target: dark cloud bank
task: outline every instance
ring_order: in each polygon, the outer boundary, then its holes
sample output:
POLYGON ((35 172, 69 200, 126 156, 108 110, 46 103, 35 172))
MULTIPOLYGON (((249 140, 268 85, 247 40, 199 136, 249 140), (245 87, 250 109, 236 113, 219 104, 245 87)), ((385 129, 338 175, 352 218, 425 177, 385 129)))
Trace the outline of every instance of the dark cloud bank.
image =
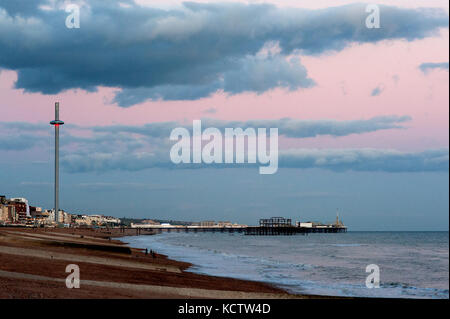
POLYGON ((93 91, 99 86, 116 87, 121 89, 114 98, 114 103, 126 107, 148 100, 193 100, 208 96, 218 91, 234 94, 249 92, 261 93, 277 87, 293 90, 314 86, 314 81, 308 77, 307 71, 298 58, 289 58, 294 53, 312 55, 341 50, 353 43, 368 43, 391 39, 415 40, 436 34, 439 28, 448 26, 448 15, 441 9, 406 9, 389 6, 380 6, 382 28, 369 30, 364 26, 367 15, 363 3, 316 10, 281 8, 265 4, 242 4, 232 3, 204 4, 188 2, 178 9, 165 10, 140 6, 129 0, 91 0, 88 7, 81 7, 81 29, 67 29, 64 24, 67 14, 64 10, 42 10, 39 5, 46 4, 47 0, 2 0, 0 4, 0 68, 19 71, 16 86, 30 92, 53 94, 69 89, 78 88, 93 91))
MULTIPOLYGON (((190 165, 173 165, 169 157, 169 150, 174 143, 167 140, 171 130, 176 127, 187 126, 176 122, 163 122, 137 126, 121 126, 82 127, 68 124, 63 132, 61 164, 64 170, 71 173, 121 171, 137 171, 155 167, 172 169, 181 168, 215 168, 238 167, 237 165, 208 165, 204 164, 190 165), (83 137, 71 134, 70 129, 90 131, 92 137, 83 137)), ((279 168, 319 168, 337 171, 348 171, 421 172, 447 172, 449 167, 449 149, 432 150, 421 152, 401 152, 393 150, 373 149, 299 149, 279 150, 279 168)), ((278 127, 280 135, 295 138, 304 138, 322 135, 345 136, 352 134, 360 134, 388 129, 404 129, 403 123, 411 119, 407 116, 387 116, 373 118, 366 120, 338 121, 334 120, 305 121, 290 119, 272 120, 232 121, 202 120, 203 129, 212 125, 222 130, 227 127, 278 127)), ((52 143, 48 124, 31 124, 19 122, 0 122, 0 134, 6 130, 13 137, 18 131, 23 133, 11 142, 8 141, 8 136, 0 140, 0 150, 23 150, 39 145, 49 147, 52 143)), ((252 167, 248 163, 240 167, 252 167)))
MULTIPOLYGON (((374 171, 398 173, 403 172, 448 172, 449 166, 449 149, 430 150, 423 152, 402 152, 386 149, 307 149, 279 150, 279 168, 299 168, 303 169, 314 168, 321 168, 339 172, 351 170, 356 171, 374 171)), ((171 163, 167 152, 123 153, 99 153, 73 154, 68 154, 62 158, 65 170, 70 173, 105 172, 113 170, 138 171, 150 168, 195 169, 206 168, 255 167, 260 164, 183 164, 175 165, 171 163)))
MULTIPOLYGON (((258 128, 278 128, 279 134, 292 138, 308 138, 322 135, 337 136, 345 136, 353 134, 360 134, 389 129, 403 129, 405 123, 412 119, 408 116, 378 116, 368 119, 339 121, 335 120, 300 120, 288 118, 273 120, 228 121, 211 119, 202 119, 202 129, 209 127, 215 127, 223 132, 227 128, 233 128, 240 127, 244 129, 249 127, 258 128)), ((155 122, 142 125, 133 126, 123 125, 112 125, 87 127, 71 124, 67 124, 62 132, 63 136, 62 140, 63 144, 79 143, 85 145, 97 146, 104 144, 114 147, 121 143, 129 147, 133 145, 140 146, 139 137, 149 138, 152 142, 167 139, 174 128, 185 127, 190 131, 193 123, 165 122, 155 122), (90 137, 82 137, 68 133, 67 129, 73 129, 91 131, 95 133, 90 137)), ((40 144, 45 144, 49 137, 50 127, 47 123, 7 122, 0 122, 0 149, 7 150, 25 150, 40 144)))

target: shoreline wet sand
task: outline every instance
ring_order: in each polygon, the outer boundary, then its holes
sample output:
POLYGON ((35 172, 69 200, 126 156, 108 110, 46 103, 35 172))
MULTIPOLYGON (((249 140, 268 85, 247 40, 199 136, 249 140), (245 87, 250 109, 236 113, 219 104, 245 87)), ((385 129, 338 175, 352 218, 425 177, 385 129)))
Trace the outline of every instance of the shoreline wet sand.
POLYGON ((235 299, 244 298, 254 299, 265 298, 334 298, 320 296, 294 295, 265 283, 196 274, 184 271, 192 265, 188 263, 172 260, 161 254, 145 254, 144 250, 130 247, 120 240, 114 238, 137 235, 135 231, 130 229, 54 228, 28 228, 0 227, 0 298, 94 298, 206 298, 235 299), (81 285, 79 289, 66 289, 65 281, 68 274, 64 271, 69 264, 79 265, 81 285))

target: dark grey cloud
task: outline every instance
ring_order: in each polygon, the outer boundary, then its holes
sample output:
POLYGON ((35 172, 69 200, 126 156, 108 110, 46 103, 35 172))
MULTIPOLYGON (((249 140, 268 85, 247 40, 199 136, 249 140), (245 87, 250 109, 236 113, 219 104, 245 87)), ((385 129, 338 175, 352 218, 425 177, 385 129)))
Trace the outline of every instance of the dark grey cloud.
MULTIPOLYGON (((233 128, 240 127, 244 129, 249 127, 258 128, 278 128, 278 134, 288 137, 297 138, 315 137, 320 135, 343 136, 354 134, 360 134, 389 129, 400 129, 405 127, 402 124, 411 120, 409 116, 394 116, 378 116, 368 119, 342 121, 334 120, 300 120, 288 118, 276 120, 227 121, 211 119, 202 119, 202 129, 209 127, 215 127, 222 131, 226 128, 233 128)), ((184 127, 188 129, 192 129, 192 123, 166 122, 160 122, 158 123, 151 123, 139 126, 118 125, 100 126, 92 128, 96 132, 122 133, 124 132, 138 134, 153 137, 168 137, 173 129, 177 127, 184 127)))
POLYGON ((44 132, 44 127, 48 130, 51 125, 46 125, 42 123, 39 124, 22 122, 0 122, 0 150, 5 151, 22 151, 27 150, 39 145, 42 145, 43 139, 41 133, 44 132))
MULTIPOLYGON (((170 160, 169 151, 173 143, 167 140, 173 128, 182 126, 190 128, 192 123, 185 125, 175 122, 163 122, 136 126, 115 125, 99 127, 68 126, 62 137, 61 165, 64 170, 71 173, 121 171, 139 171, 156 167, 168 169, 198 169, 208 167, 218 168, 233 167, 246 167, 251 165, 174 165, 170 160), (90 133, 78 135, 80 130, 90 133)), ((291 150, 279 150, 279 168, 321 168, 336 171, 345 171, 349 170, 360 171, 413 172, 448 171, 448 149, 411 153, 398 152, 394 150, 362 149, 321 150, 313 149, 295 149, 291 150)), ((402 129, 404 123, 411 119, 407 116, 385 116, 362 120, 341 121, 331 120, 321 120, 311 121, 290 119, 272 120, 226 121, 207 119, 202 121, 202 128, 216 127, 222 130, 227 127, 257 128, 262 127, 278 127, 280 135, 293 138, 315 137, 320 135, 345 136, 352 134, 360 134, 387 129, 402 129)), ((9 135, 0 135, 0 150, 25 150, 38 145, 52 147, 52 131, 47 124, 31 124, 19 122, 0 122, 0 133, 7 128, 9 135), (14 136, 14 132, 25 132, 14 136)))
POLYGON ((423 73, 427 73, 432 70, 437 69, 445 70, 449 70, 449 62, 441 62, 439 63, 422 63, 419 67, 419 68, 423 73))
MULTIPOLYGON (((177 127, 184 127, 191 131, 192 123, 182 123, 174 122, 156 122, 137 126, 119 125, 97 126, 93 127, 70 124, 64 126, 64 130, 61 131, 61 145, 63 154, 69 147, 71 151, 112 153, 120 150, 125 153, 132 152, 151 146, 159 148, 170 145, 168 139, 172 130, 177 127), (93 134, 78 134, 84 131, 93 134)), ((202 119, 202 129, 209 127, 215 127, 224 132, 225 128, 278 128, 279 134, 292 138, 309 138, 324 135, 337 136, 345 136, 353 134, 360 134, 389 129, 403 129, 405 123, 412 119, 408 116, 380 116, 367 119, 342 121, 334 120, 300 120, 288 118, 272 120, 224 121, 225 120, 202 119)), ((50 125, 45 123, 9 122, 0 122, 0 149, 7 150, 25 150, 38 145, 51 145, 53 131, 50 125)))
MULTIPOLYGON (((368 119, 340 121, 336 120, 300 120, 288 118, 273 120, 223 121, 225 120, 205 119, 202 120, 202 128, 213 127, 217 128, 223 131, 226 128, 233 128, 240 127, 244 129, 249 127, 258 128, 278 128, 279 134, 294 138, 302 138, 315 137, 320 135, 343 136, 354 134, 359 134, 388 129, 400 129, 405 127, 402 124, 411 120, 410 116, 379 116, 368 119)), ((137 134, 154 137, 168 137, 173 128, 180 127, 192 128, 192 123, 163 122, 151 123, 140 126, 112 125, 113 126, 94 127, 93 130, 97 132, 104 132, 117 133, 124 132, 137 134)))
POLYGON ((322 135, 339 136, 345 136, 353 134, 360 134, 378 131, 388 129, 401 129, 405 127, 402 124, 411 120, 410 116, 379 116, 368 119, 352 120, 300 120, 288 118, 277 120, 251 120, 242 122, 238 121, 230 121, 224 122, 216 120, 206 120, 203 126, 214 126, 219 128, 232 127, 253 127, 257 128, 264 127, 268 129, 273 127, 279 129, 279 134, 287 137, 298 138, 308 138, 322 135))
MULTIPOLYGON (((306 169, 317 168, 339 172, 350 171, 360 171, 371 172, 375 171, 395 173, 408 172, 447 172, 449 168, 449 150, 445 149, 406 153, 393 150, 375 149, 293 149, 291 150, 280 150, 279 155, 279 169, 288 168, 306 169)), ((113 170, 132 171, 138 171, 151 168, 192 169, 208 168, 255 167, 260 164, 217 164, 213 165, 203 164, 190 164, 176 165, 171 162, 167 152, 145 152, 129 154, 121 153, 96 153, 67 155, 62 158, 63 167, 69 173, 104 172, 113 170)))
POLYGON ((35 146, 40 142, 40 138, 29 134, 22 134, 16 135, 7 134, 3 135, 0 135, 0 150, 5 151, 21 151, 29 149, 35 146))
POLYGON ((110 153, 93 152, 73 153, 67 153, 61 157, 61 163, 64 170, 70 173, 105 172, 117 170, 126 171, 138 171, 150 168, 159 167, 168 168, 172 166, 168 151, 159 150, 158 153, 144 152, 126 153, 122 152, 110 153))
MULTIPOLYGON (((89 134, 93 127, 81 126, 74 124, 66 124, 60 132, 60 142, 63 152, 68 145, 76 150, 79 147, 85 150, 89 148, 93 150, 110 151, 116 150, 120 146, 125 146, 124 151, 133 151, 146 145, 138 138, 127 133, 118 132, 113 134, 89 134), (80 132, 88 133, 88 135, 84 134, 80 134, 80 132)), ((37 145, 49 147, 53 145, 53 127, 46 123, 12 122, 0 122, 0 149, 9 150, 27 150, 37 145)))
POLYGON ((448 15, 441 9, 405 9, 381 5, 382 25, 381 29, 368 29, 364 26, 367 15, 363 3, 316 10, 285 8, 264 4, 217 3, 213 4, 186 3, 180 8, 168 10, 139 6, 130 0, 88 1, 88 6, 81 8, 81 29, 67 29, 64 24, 67 14, 64 10, 40 10, 39 6, 48 2, 44 0, 28 1, 0 1, 0 30, 0 67, 19 72, 16 87, 31 92, 53 94, 69 89, 79 88, 92 91, 101 86, 121 88, 113 102, 125 107, 150 99, 179 100, 193 100, 208 96, 218 91, 234 94, 249 91, 259 93, 278 87, 293 90, 314 86, 314 82, 298 59, 290 58, 291 54, 317 55, 326 52, 342 50, 352 43, 365 43, 393 39, 415 40, 434 35, 440 27, 448 27, 448 15), (123 7, 119 3, 127 3, 128 7, 123 7), (278 50, 270 50, 270 44, 278 50))
POLYGON ((345 171, 349 170, 358 171, 410 172, 449 171, 449 149, 428 150, 423 152, 411 152, 407 153, 394 150, 371 149, 297 149, 293 150, 280 151, 280 167, 307 168, 318 168, 329 169, 335 171, 345 171))
POLYGON ((254 57, 248 56, 235 63, 234 61, 227 66, 223 64, 224 68, 219 75, 217 72, 217 78, 213 79, 209 82, 198 84, 176 84, 160 85, 150 88, 143 87, 135 88, 125 88, 116 94, 114 101, 121 106, 127 106, 140 103, 149 99, 154 100, 195 100, 209 95, 220 90, 230 94, 237 94, 250 91, 260 94, 275 87, 281 87, 291 90, 295 90, 299 88, 306 88, 314 86, 314 81, 308 78, 306 69, 297 58, 288 60, 282 56, 270 57, 254 57))

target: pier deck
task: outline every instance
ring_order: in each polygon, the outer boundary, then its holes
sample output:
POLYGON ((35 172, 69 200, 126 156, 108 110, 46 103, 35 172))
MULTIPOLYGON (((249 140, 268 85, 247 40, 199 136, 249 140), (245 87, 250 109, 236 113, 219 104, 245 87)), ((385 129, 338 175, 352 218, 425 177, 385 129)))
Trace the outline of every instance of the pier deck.
POLYGON ((163 227, 141 228, 131 228, 136 231, 136 235, 147 234, 152 234, 166 232, 172 232, 176 233, 183 232, 214 232, 243 233, 246 235, 274 236, 275 235, 292 235, 314 233, 342 233, 347 232, 347 227, 307 227, 285 226, 276 227, 254 226, 249 226, 247 227, 241 227, 237 228, 231 227, 163 227))
POLYGON ((245 230, 245 234, 248 235, 290 235, 314 233, 343 233, 347 232, 347 227, 297 227, 293 226, 287 227, 269 227, 257 226, 255 227, 247 227, 245 230))

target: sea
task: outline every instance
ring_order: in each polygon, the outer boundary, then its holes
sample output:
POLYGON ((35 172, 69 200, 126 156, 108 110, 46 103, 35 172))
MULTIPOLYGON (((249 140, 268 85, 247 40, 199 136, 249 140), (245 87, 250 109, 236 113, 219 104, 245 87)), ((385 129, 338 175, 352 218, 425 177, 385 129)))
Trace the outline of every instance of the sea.
POLYGON ((194 264, 188 271, 200 274, 228 277, 266 282, 294 293, 320 295, 392 298, 418 298, 449 299, 449 232, 358 232, 350 231, 346 233, 297 235, 291 236, 249 236, 238 233, 190 233, 165 233, 148 236, 136 236, 124 238, 132 247, 152 249, 171 258, 194 264), (372 275, 371 265, 376 265, 379 271, 379 288, 366 285, 367 276, 372 275))

